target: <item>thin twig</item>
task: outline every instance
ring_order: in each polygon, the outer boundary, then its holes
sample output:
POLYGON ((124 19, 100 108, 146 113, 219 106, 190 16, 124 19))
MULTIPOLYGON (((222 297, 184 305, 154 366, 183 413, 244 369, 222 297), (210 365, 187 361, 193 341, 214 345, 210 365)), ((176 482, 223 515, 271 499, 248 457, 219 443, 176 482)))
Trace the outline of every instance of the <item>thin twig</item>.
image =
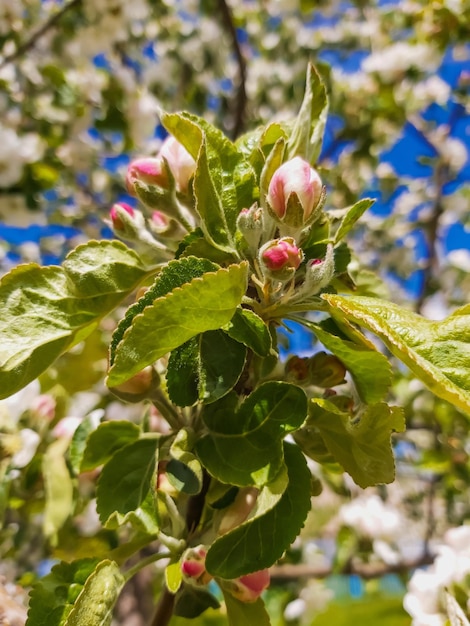
POLYGON ((0 69, 15 61, 35 46, 38 41, 50 30, 58 24, 65 14, 81 4, 82 0, 72 0, 66 4, 58 11, 53 15, 25 41, 17 47, 15 51, 3 58, 3 59, 0 63, 0 69))
POLYGON ((239 43, 231 9, 225 0, 218 0, 219 7, 224 27, 227 31, 231 39, 234 52, 238 66, 239 82, 235 100, 234 123, 232 134, 232 140, 240 135, 243 129, 244 120, 247 101, 246 84, 246 62, 239 43))

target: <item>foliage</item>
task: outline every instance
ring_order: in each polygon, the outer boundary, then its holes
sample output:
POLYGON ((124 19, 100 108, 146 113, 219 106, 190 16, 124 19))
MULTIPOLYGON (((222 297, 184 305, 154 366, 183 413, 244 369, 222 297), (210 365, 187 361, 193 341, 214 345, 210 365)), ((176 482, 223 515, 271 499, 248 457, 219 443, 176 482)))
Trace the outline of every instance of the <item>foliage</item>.
MULTIPOLYGON (((304 101, 297 119, 255 130, 234 144, 208 122, 192 114, 162 114, 162 120, 176 140, 156 171, 155 161, 129 168, 128 188, 143 205, 139 210, 116 205, 111 215, 115 233, 134 245, 97 240, 78 246, 59 267, 21 266, 3 277, 0 287, 5 297, 0 386, 6 397, 56 366, 57 357, 82 342, 113 309, 121 307, 110 344, 107 383, 113 393, 129 402, 146 399, 152 411, 133 425, 122 420, 101 422, 102 413, 91 415, 72 431, 68 473, 61 455, 69 440, 60 438, 32 456, 26 467, 26 480, 33 485, 41 473, 34 459, 43 458, 45 487, 43 532, 59 547, 82 497, 76 483, 90 470, 98 477, 96 489, 90 487, 102 527, 99 554, 109 552, 107 558, 63 560, 33 590, 27 626, 45 623, 44 614, 59 624, 109 624, 122 586, 144 566, 167 558, 165 583, 154 623, 167 623, 174 602, 174 615, 196 618, 207 608, 217 606, 212 579, 222 591, 229 624, 270 623, 260 595, 266 585, 266 570, 279 560, 302 530, 320 484, 332 483, 339 466, 360 488, 394 481, 395 465, 390 436, 404 430, 404 411, 393 403, 390 353, 405 363, 436 396, 453 402, 459 411, 468 412, 469 362, 464 340, 470 331, 465 306, 443 322, 431 322, 381 297, 381 292, 347 272, 352 254, 345 239, 371 202, 362 200, 338 214, 330 210, 318 174, 311 167, 317 161, 327 107, 325 89, 315 68, 309 67, 304 101), (304 359, 297 355, 284 363, 280 357, 280 330, 289 320, 300 323, 327 351, 328 370, 318 368, 318 354, 304 359), (183 181, 181 168, 183 147, 193 168, 183 181), (284 164, 295 163, 296 176, 286 175, 284 164), (304 457, 316 460, 314 479, 304 457), (151 555, 139 560, 138 552, 147 545, 151 555), (143 286, 132 304, 128 295, 143 286), (385 342, 379 349, 369 333, 385 342), (57 475, 66 489, 58 489, 57 475)), ((13 455, 5 447, 7 473, 13 455)))

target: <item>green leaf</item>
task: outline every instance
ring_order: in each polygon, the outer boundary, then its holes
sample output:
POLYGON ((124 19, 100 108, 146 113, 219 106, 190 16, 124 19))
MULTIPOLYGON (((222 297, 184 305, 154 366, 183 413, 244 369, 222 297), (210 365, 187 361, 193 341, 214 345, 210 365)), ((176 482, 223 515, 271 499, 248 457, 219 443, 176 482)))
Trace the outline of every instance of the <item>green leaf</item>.
POLYGON ((166 375, 167 385, 167 389, 170 400, 179 407, 191 406, 197 402, 199 397, 198 383, 199 379, 199 337, 193 337, 182 345, 175 348, 171 353, 168 362, 166 375))
POLYGON ((299 428, 305 419, 307 411, 307 399, 305 393, 300 387, 282 382, 267 382, 258 387, 237 409, 236 405, 237 399, 233 393, 222 400, 206 407, 202 413, 204 421, 210 432, 196 443, 196 452, 209 473, 222 482, 240 486, 256 485, 261 486, 271 481, 278 474, 283 462, 283 453, 282 440, 289 433, 299 428))
POLYGON ((173 290, 190 282, 195 278, 202 276, 207 272, 217 271, 218 266, 207 260, 193 257, 183 259, 169 262, 161 271, 154 283, 137 302, 130 306, 126 312, 125 316, 120 322, 113 335, 110 350, 110 364, 113 365, 117 346, 122 339, 127 329, 131 326, 134 319, 137 315, 143 312, 146 307, 151 305, 158 298, 165 296, 173 290))
POLYGON ((158 530, 155 517, 155 511, 152 511, 152 498, 154 490, 155 474, 158 445, 158 439, 144 437, 125 446, 116 452, 112 458, 104 465, 97 486, 97 511, 102 522, 109 528, 115 528, 130 520, 142 523, 147 531, 158 530))
POLYGON ((104 560, 97 565, 95 569, 87 579, 84 586, 76 600, 63 626, 110 626, 113 616, 113 609, 119 594, 125 582, 124 578, 120 571, 118 566, 114 561, 104 560))
POLYGON ((180 587, 182 583, 182 575, 181 564, 180 560, 169 564, 165 569, 165 583, 167 588, 172 594, 176 594, 180 587))
POLYGON ((97 426, 97 420, 91 415, 85 418, 78 426, 73 435, 69 450, 69 459, 71 467, 75 475, 79 474, 81 470, 81 464, 87 443, 87 439, 90 434, 97 426))
MULTIPOLYGON (((164 297, 158 298, 132 319, 132 324, 124 333, 121 340, 116 347, 114 363, 110 369, 107 382, 110 387, 117 386, 131 377, 145 367, 200 333, 220 328, 230 320, 246 291, 248 263, 244 262, 238 265, 232 265, 214 272, 207 273, 176 289, 164 297)), ((182 263, 184 258, 177 262, 182 263)))
POLYGON ((265 323, 259 316, 250 310, 239 307, 230 321, 223 329, 227 332, 229 336, 249 348, 258 355, 264 357, 268 356, 271 351, 271 337, 268 326, 265 323))
POLYGON ((375 203, 374 199, 365 198, 360 200, 348 209, 339 226, 335 236, 335 243, 337 243, 346 236, 346 235, 353 227, 366 210, 367 210, 375 203))
POLYGON ((299 155, 314 166, 320 154, 328 110, 328 103, 325 85, 315 67, 310 63, 307 72, 306 89, 303 101, 297 118, 294 124, 288 144, 289 159, 299 155))
POLYGON ((240 211, 251 206, 257 195, 257 181, 252 167, 249 161, 222 132, 203 119, 186 112, 179 114, 164 114, 161 119, 163 124, 186 148, 196 160, 204 137, 208 166, 216 191, 222 202, 224 217, 229 233, 233 237, 236 230, 236 222, 240 211), (199 145, 196 137, 199 131, 199 145))
POLYGON ((429 387, 434 394, 448 401, 466 414, 470 415, 470 305, 464 306, 442 321, 433 321, 426 319, 395 304, 368 297, 343 297, 326 293, 323 298, 330 304, 332 316, 340 318, 345 317, 377 335, 394 355, 409 367, 412 372, 429 387))
POLYGON ((382 354, 378 352, 342 339, 323 330, 318 325, 311 323, 304 324, 311 328, 321 343, 341 360, 350 373, 356 385, 359 395, 364 402, 371 404, 379 402, 384 398, 392 382, 392 370, 387 358, 382 354))
POLYGON ((244 368, 247 352, 245 346, 233 339, 227 334, 220 330, 204 332, 200 337, 199 390, 199 399, 206 404, 214 402, 228 393, 236 384, 244 368))
POLYGON ((298 535, 304 523, 311 505, 310 498, 310 474, 304 456, 297 446, 285 443, 284 457, 288 474, 288 483, 286 489, 284 477, 278 478, 271 486, 267 485, 259 494, 254 516, 233 530, 215 540, 208 551, 206 558, 206 568, 212 575, 227 579, 232 579, 271 566, 284 552, 298 535))
POLYGON ((200 616, 203 612, 209 608, 219 608, 220 604, 216 598, 204 588, 197 588, 187 584, 186 583, 176 596, 174 611, 174 615, 189 619, 193 619, 200 616))
POLYGON ((30 603, 27 622, 27 626, 64 626, 69 615, 87 580, 92 574, 99 563, 99 559, 84 559, 68 563, 62 562, 54 566, 49 574, 44 577, 33 588, 30 595, 30 603))
POLYGON ((231 252, 235 250, 233 235, 226 219, 225 207, 212 178, 212 173, 209 167, 206 151, 206 145, 203 139, 199 153, 194 181, 194 194, 196 198, 196 209, 201 218, 201 227, 208 241, 214 246, 226 252, 231 252))
POLYGON ((118 241, 92 241, 78 247, 68 255, 62 267, 51 266, 42 268, 34 264, 22 265, 3 277, 0 283, 0 300, 2 304, 2 315, 0 321, 0 398, 4 398, 16 392, 38 376, 50 366, 58 356, 87 337, 95 328, 100 319, 114 308, 148 275, 137 254, 118 241))
POLYGON ((89 471, 99 466, 104 464, 120 449, 126 445, 138 439, 140 434, 140 428, 131 422, 127 421, 113 421, 101 423, 88 437, 80 469, 83 471, 89 471))
POLYGON ((258 598, 255 602, 242 602, 234 597, 231 593, 222 589, 226 606, 228 622, 229 626, 246 626, 250 625, 257 626, 270 626, 271 623, 262 599, 258 598))
POLYGON ((351 476, 356 483, 363 488, 381 483, 388 483, 393 482, 395 475, 394 459, 390 439, 391 431, 402 431, 404 427, 404 417, 401 409, 397 407, 390 407, 384 403, 380 403, 365 407, 362 413, 351 419, 351 415, 344 411, 331 401, 317 398, 311 400, 311 413, 307 425, 318 429, 328 449, 334 457, 351 476))
POLYGON ((177 434, 170 449, 170 454, 171 458, 166 467, 166 474, 171 484, 178 490, 190 495, 194 495, 200 492, 202 485, 202 468, 200 463, 192 451, 194 447, 195 439, 194 433, 188 429, 183 428, 177 434))
POLYGON ((69 443, 66 439, 59 439, 51 444, 47 449, 43 457, 42 463, 45 491, 45 507, 43 521, 43 531, 46 537, 51 538, 55 543, 55 536, 68 518, 73 512, 74 507, 73 496, 73 485, 71 477, 65 461, 64 455, 68 447, 69 443))

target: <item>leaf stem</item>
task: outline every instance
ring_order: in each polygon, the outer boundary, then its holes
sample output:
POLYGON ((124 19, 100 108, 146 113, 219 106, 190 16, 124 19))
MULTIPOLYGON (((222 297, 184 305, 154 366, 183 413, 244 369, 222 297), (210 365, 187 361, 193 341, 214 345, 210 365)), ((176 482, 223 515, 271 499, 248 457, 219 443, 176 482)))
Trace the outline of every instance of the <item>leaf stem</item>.
POLYGON ((126 582, 131 578, 138 572, 145 567, 151 564, 160 560, 170 558, 172 554, 169 552, 164 552, 153 554, 145 558, 140 561, 135 565, 127 570, 124 575, 126 582))

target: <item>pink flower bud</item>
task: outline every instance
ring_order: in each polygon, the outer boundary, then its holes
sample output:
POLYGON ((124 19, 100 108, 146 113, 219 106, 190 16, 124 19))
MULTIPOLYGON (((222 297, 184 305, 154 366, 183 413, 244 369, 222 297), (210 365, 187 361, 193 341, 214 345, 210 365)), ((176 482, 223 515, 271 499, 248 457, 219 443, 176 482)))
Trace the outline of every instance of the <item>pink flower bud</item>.
POLYGON ((73 436, 76 430, 83 420, 78 417, 70 416, 62 419, 56 424, 52 432, 55 437, 59 439, 71 439, 73 436))
POLYGON ((190 178, 193 176, 196 166, 196 162, 184 147, 174 137, 170 136, 165 140, 160 149, 159 156, 166 159, 168 165, 175 180, 177 189, 183 192, 187 191, 190 178))
POLYGON ((299 157, 295 157, 282 165, 277 169, 272 177, 268 187, 267 202, 274 216, 283 221, 294 226, 300 226, 307 223, 313 214, 323 195, 323 185, 318 173, 310 166, 308 162, 299 157), (294 214, 294 205, 299 205, 303 215, 299 217, 294 214))
POLYGON ((120 211, 124 211, 132 217, 134 216, 135 212, 132 206, 124 202, 114 204, 110 211, 110 217, 112 222, 113 228, 117 231, 121 231, 125 229, 124 223, 122 217, 119 215, 120 211))
POLYGON ((126 186, 129 193, 135 196, 135 182, 137 181, 152 185, 157 185, 166 188, 169 182, 167 172, 162 158, 149 157, 147 158, 143 157, 135 160, 131 162, 128 168, 126 178, 126 186))
POLYGON ((52 421, 55 416, 56 401, 52 395, 46 394, 41 394, 35 398, 32 402, 31 406, 31 410, 38 418, 47 420, 52 421))
POLYGON ((155 228, 157 232, 163 232, 168 229, 170 220, 169 220, 168 216, 160 211, 156 210, 152 212, 151 218, 152 224, 155 228))
POLYGON ((270 583, 270 576, 268 568, 241 577, 237 579, 230 581, 229 589, 233 596, 243 602, 255 602, 270 583))
POLYGON ((285 237, 285 238, 273 240, 264 245, 260 251, 260 259, 263 266, 271 273, 281 273, 286 270, 290 273, 298 268, 302 261, 303 257, 303 253, 296 245, 295 240, 291 237, 285 237))
POLYGON ((210 574, 206 571, 205 564, 205 560, 207 552, 203 545, 197 547, 188 549, 184 554, 181 563, 181 568, 184 581, 193 584, 203 585, 208 583, 212 578, 210 574))

